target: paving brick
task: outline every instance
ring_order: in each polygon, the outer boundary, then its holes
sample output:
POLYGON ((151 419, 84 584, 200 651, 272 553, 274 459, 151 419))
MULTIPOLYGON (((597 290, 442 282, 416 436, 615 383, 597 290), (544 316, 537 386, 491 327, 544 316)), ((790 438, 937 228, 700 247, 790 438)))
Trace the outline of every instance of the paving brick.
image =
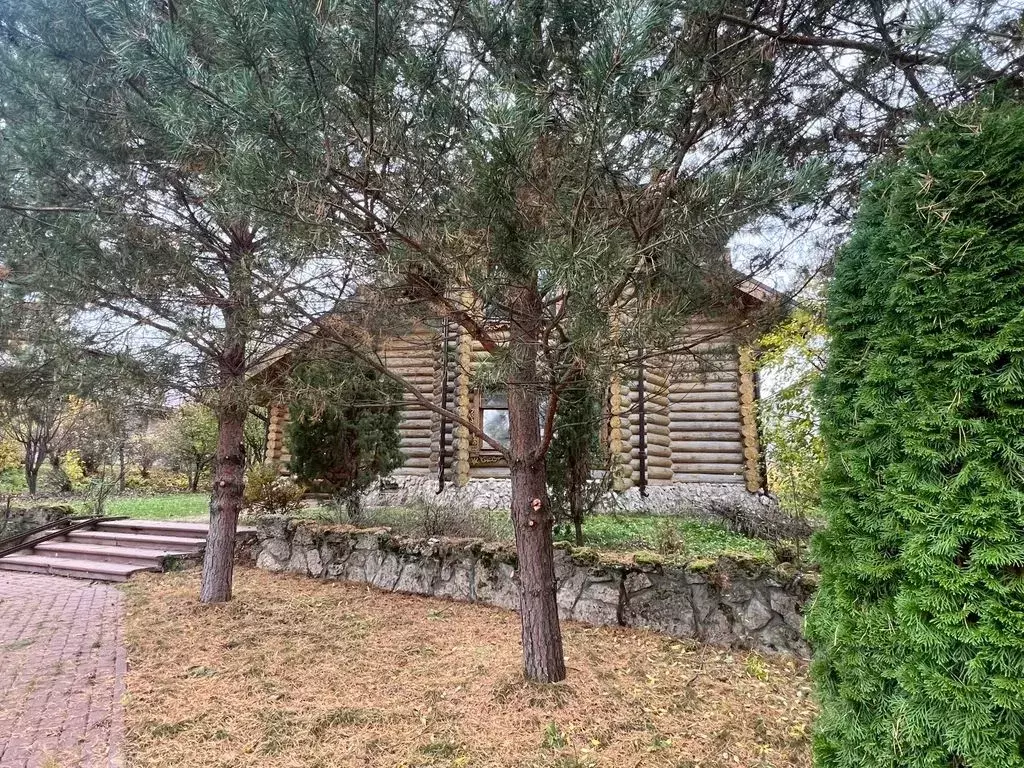
POLYGON ((31 574, 0 572, 0 765, 4 768, 36 768, 55 764, 77 768, 108 768, 122 765, 123 722, 122 699, 127 658, 122 639, 123 609, 120 592, 106 584, 31 574))

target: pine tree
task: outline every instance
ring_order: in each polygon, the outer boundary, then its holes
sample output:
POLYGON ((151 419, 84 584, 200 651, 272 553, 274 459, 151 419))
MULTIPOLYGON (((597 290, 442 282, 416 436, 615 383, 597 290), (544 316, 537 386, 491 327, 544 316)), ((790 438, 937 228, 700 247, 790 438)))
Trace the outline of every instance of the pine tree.
POLYGON ((1024 218, 1024 108, 1008 104, 956 111, 913 140, 902 163, 879 174, 864 197, 852 239, 840 256, 828 308, 833 343, 822 392, 828 457, 822 500, 830 523, 814 544, 823 583, 809 616, 807 632, 815 648, 814 674, 823 710, 815 731, 816 763, 823 767, 1001 768, 1024 765, 1024 427, 1024 218))
POLYGON ((205 603, 230 600, 234 557, 234 537, 244 489, 244 423, 252 399, 246 377, 280 341, 308 323, 310 315, 327 311, 345 293, 350 266, 326 233, 310 230, 294 217, 238 195, 232 179, 248 167, 246 138, 229 121, 210 123, 197 118, 208 111, 205 101, 219 87, 243 88, 253 84, 228 80, 229 73, 216 71, 206 28, 182 31, 203 39, 192 51, 170 31, 190 20, 176 11, 176 4, 76 3, 59 0, 0 3, 0 212, 3 273, 22 290, 74 311, 77 325, 92 330, 97 349, 129 350, 136 356, 176 358, 175 388, 212 406, 218 422, 218 442, 214 459, 209 528, 200 596, 205 603), (121 43, 126 34, 138 48, 121 43))

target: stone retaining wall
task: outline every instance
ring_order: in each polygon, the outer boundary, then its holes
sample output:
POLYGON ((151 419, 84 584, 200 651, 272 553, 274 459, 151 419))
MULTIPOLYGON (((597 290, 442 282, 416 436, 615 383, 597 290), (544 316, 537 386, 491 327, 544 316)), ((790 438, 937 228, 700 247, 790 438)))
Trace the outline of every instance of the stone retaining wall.
MULTIPOLYGON (((559 547, 555 554, 560 618, 592 624, 643 628, 711 644, 809 656, 809 650, 802 636, 802 610, 816 582, 812 574, 799 573, 790 567, 765 565, 728 558, 694 561, 684 566, 662 565, 653 554, 647 562, 603 563, 592 550, 559 547)), ((392 534, 388 529, 359 530, 350 526, 327 526, 270 516, 259 526, 256 565, 267 570, 370 584, 384 590, 489 604, 515 610, 519 605, 515 552, 508 547, 476 540, 413 539, 392 534)))
POLYGON ((14 536, 38 526, 56 521, 72 515, 74 510, 70 505, 56 504, 40 504, 38 505, 22 506, 12 505, 9 510, 0 505, 0 539, 14 536))

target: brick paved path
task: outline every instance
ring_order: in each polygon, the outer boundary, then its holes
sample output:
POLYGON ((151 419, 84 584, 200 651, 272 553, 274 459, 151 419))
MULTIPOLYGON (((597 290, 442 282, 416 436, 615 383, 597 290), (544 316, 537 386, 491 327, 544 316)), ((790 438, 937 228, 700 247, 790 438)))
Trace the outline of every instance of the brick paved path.
POLYGON ((7 768, 109 768, 122 766, 123 723, 121 705, 126 658, 122 637, 122 594, 109 585, 57 577, 0 572, 0 767, 7 768))

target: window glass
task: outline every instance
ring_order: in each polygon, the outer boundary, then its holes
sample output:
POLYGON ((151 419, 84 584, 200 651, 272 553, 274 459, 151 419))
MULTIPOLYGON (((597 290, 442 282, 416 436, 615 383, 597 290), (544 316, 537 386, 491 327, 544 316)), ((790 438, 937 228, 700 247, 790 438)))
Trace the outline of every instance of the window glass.
POLYGON ((507 396, 502 393, 489 393, 484 396, 482 408, 482 426, 484 433, 506 447, 509 447, 509 425, 507 396))

